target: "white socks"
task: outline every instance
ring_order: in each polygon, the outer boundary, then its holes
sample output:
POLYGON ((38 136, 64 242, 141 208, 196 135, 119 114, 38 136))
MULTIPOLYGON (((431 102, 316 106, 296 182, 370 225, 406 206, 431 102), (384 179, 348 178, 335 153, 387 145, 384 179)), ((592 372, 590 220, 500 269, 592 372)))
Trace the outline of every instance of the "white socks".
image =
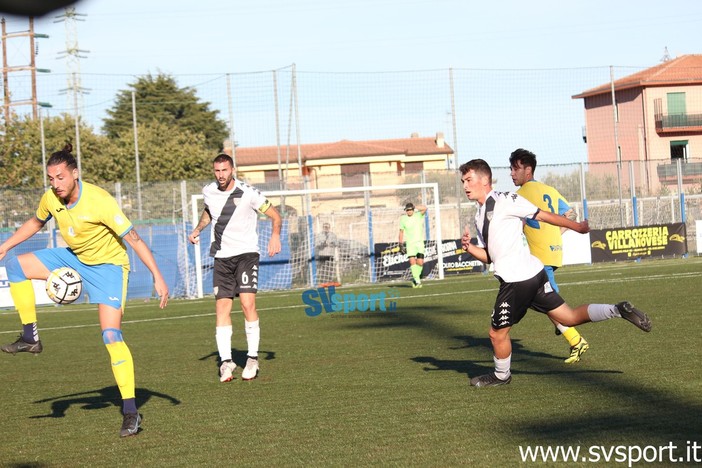
POLYGON ((216 327, 216 335, 215 333, 217 347, 220 358, 221 361, 230 360, 232 359, 231 343, 232 333, 232 326, 230 325, 228 326, 224 326, 216 327))
POLYGON ((507 380, 511 375, 510 366, 511 368, 511 353, 507 358, 499 359, 495 356, 493 356, 494 361, 495 365, 495 376, 502 380, 507 380))
POLYGON ((611 304, 589 304, 587 310, 589 317, 592 322, 604 321, 616 317, 621 317, 618 311, 616 306, 611 304))
MULTIPOLYGON (((232 359, 232 352, 231 347, 233 330, 231 325, 225 326, 216 327, 216 332, 215 334, 217 347, 221 362, 222 361, 232 359)), ((248 348, 247 355, 251 357, 257 357, 259 348, 260 336, 259 320, 251 322, 245 321, 245 330, 248 348)))
POLYGON ((251 322, 245 321, 245 330, 247 341, 248 346, 248 350, 247 355, 251 357, 257 357, 259 348, 260 336, 259 320, 251 322))

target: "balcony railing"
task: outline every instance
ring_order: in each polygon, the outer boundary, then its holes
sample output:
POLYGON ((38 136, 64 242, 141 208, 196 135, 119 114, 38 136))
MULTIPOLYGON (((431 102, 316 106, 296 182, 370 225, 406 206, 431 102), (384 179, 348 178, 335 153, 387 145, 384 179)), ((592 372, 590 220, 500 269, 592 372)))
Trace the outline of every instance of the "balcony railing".
POLYGON ((702 114, 658 114, 655 116, 656 132, 689 132, 702 133, 702 114))
MULTIPOLYGON (((682 182, 684 183, 691 183, 702 179, 702 162, 681 162, 682 182)), ((659 164, 657 167, 658 176, 660 181, 666 183, 677 183, 677 164, 675 162, 668 164, 659 164)))

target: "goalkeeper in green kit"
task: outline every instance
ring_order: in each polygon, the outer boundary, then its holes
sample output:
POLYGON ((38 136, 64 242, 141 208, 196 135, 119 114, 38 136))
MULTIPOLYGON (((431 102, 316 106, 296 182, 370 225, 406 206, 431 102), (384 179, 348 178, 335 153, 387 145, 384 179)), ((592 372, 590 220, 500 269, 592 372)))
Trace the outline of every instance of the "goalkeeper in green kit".
POLYGON ((405 207, 405 214, 401 216, 400 222, 399 239, 399 244, 402 252, 407 254, 410 264, 410 269, 412 276, 412 287, 417 288, 422 287, 421 278, 424 263, 425 241, 425 215, 428 208, 424 205, 419 205, 416 207, 411 203, 407 203, 405 207))

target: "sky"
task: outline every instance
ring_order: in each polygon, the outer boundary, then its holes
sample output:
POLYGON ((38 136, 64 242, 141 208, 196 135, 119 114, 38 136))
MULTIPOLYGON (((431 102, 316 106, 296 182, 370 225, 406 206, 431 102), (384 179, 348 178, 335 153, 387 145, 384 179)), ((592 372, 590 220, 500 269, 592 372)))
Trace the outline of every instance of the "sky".
MULTIPOLYGON (((298 71, 339 73, 429 70, 455 68, 494 70, 568 69, 611 66, 645 68, 659 64, 666 50, 672 56, 702 52, 699 32, 702 28, 702 2, 687 0, 656 0, 522 1, 512 0, 481 2, 466 0, 200 0, 196 2, 171 0, 82 0, 74 5, 81 18, 76 24, 78 47, 86 52, 80 62, 81 74, 122 75, 126 84, 136 75, 164 72, 175 76, 268 71, 295 64, 298 71)), ((56 57, 66 49, 65 23, 55 21, 61 10, 35 20, 35 32, 51 36, 38 41, 37 67, 50 68, 53 73, 66 73, 66 61, 56 57)), ((27 28, 27 19, 7 16, 7 28, 10 32, 27 28)), ((606 79, 593 82, 592 86, 602 84, 606 79)), ((575 87, 571 95, 583 90, 575 87)))
MULTIPOLYGON (((489 2, 465 0, 218 0, 181 1, 165 0, 81 0, 74 7, 83 16, 77 27, 79 48, 90 51, 80 65, 83 72, 139 74, 158 69, 175 74, 272 70, 295 62, 300 70, 348 72, 427 69, 453 67, 476 68, 549 68, 607 66, 651 66, 660 60, 666 46, 672 56, 699 52, 699 34, 702 24, 702 2, 686 0, 655 1, 649 0, 529 1, 510 0, 489 2)), ((53 23, 60 10, 36 20, 35 31, 51 35, 52 39, 42 42, 41 57, 53 57, 64 48, 64 23, 53 23)))

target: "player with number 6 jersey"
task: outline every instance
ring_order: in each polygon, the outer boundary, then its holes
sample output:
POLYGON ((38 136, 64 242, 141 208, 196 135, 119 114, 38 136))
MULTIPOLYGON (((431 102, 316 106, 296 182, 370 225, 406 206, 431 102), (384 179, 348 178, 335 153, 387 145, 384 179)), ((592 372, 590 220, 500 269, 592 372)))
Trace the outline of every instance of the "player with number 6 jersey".
POLYGON ((234 297, 239 297, 245 321, 245 330, 247 342, 247 359, 242 372, 242 380, 250 380, 256 377, 259 369, 258 356, 260 337, 259 317, 255 306, 255 296, 257 292, 259 268, 259 253, 257 227, 258 213, 262 213, 272 219, 272 234, 268 244, 268 255, 272 256, 280 252, 281 217, 277 211, 260 191, 235 178, 234 160, 228 154, 222 153, 213 160, 213 167, 216 180, 203 188, 204 208, 198 224, 189 236, 190 243, 198 243, 201 231, 211 223, 212 227, 210 254, 214 259, 213 287, 215 296, 216 320, 215 338, 219 356, 219 370, 220 382, 227 382, 233 379, 236 366, 232 358, 231 340, 233 335, 231 312, 234 297))

